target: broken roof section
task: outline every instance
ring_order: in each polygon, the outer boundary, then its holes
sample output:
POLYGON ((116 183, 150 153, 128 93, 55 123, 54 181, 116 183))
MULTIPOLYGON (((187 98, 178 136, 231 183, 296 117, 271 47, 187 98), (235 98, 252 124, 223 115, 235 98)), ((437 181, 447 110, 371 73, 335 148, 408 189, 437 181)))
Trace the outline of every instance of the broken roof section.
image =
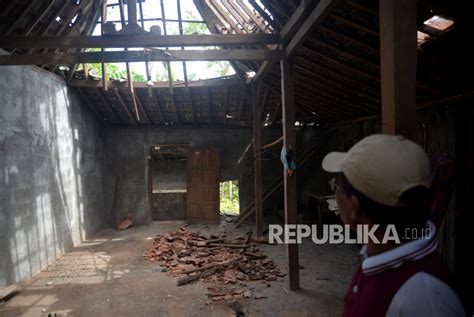
MULTIPOLYGON (((146 32, 158 27, 163 35, 226 34, 276 33, 280 30, 291 11, 284 11, 285 8, 272 6, 271 1, 239 0, 165 0, 140 0, 138 4, 137 22, 146 32)), ((258 64, 254 62, 202 61, 186 62, 167 62, 129 63, 134 81, 146 81, 150 83, 163 81, 182 82, 229 76, 237 73, 241 79, 251 78, 258 68, 258 64)), ((125 8, 127 0, 108 0, 105 21, 118 30, 129 21, 125 8)), ((107 79, 125 79, 127 68, 125 63, 117 63, 107 67, 107 79)), ((89 65, 89 72, 93 77, 100 78, 102 70, 99 64, 89 65)), ((99 16, 92 35, 98 35, 102 34, 101 18, 99 16)), ((83 71, 83 67, 79 65, 79 71, 83 71)), ((218 49, 207 47, 204 49, 218 49)))

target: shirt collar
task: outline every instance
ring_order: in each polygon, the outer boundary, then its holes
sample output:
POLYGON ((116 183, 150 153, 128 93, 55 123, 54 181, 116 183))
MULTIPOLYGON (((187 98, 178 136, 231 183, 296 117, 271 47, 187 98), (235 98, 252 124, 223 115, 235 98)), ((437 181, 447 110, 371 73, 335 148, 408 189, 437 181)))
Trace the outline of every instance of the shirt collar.
POLYGON ((427 228, 430 228, 431 232, 430 236, 426 237, 403 244, 391 250, 369 257, 366 244, 361 250, 360 253, 363 257, 362 270, 366 275, 376 274, 386 270, 400 267, 403 263, 420 259, 428 255, 436 250, 438 245, 436 238, 436 228, 432 222, 428 221, 427 228))

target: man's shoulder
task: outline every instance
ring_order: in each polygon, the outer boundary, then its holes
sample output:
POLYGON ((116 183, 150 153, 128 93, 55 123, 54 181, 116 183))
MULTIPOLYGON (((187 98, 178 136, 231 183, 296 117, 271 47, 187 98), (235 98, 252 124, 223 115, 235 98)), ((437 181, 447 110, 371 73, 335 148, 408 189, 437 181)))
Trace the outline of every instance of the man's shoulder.
POLYGON ((387 312, 387 317, 414 316, 455 316, 464 317, 466 314, 460 301, 455 293, 446 283, 434 276, 425 272, 418 272, 408 279, 399 289, 393 298, 387 312))

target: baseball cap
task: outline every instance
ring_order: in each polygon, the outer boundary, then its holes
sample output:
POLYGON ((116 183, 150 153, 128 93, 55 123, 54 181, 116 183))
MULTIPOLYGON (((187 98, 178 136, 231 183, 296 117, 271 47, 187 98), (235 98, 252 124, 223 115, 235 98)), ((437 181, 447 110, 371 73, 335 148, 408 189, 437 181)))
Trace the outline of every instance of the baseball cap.
POLYGON ((376 202, 389 206, 400 206, 399 198, 407 190, 419 186, 429 187, 430 175, 430 162, 424 150, 414 142, 403 137, 383 134, 375 134, 367 137, 358 142, 347 152, 332 152, 326 155, 322 162, 322 166, 325 171, 335 173, 342 172, 353 187, 358 191, 376 202))

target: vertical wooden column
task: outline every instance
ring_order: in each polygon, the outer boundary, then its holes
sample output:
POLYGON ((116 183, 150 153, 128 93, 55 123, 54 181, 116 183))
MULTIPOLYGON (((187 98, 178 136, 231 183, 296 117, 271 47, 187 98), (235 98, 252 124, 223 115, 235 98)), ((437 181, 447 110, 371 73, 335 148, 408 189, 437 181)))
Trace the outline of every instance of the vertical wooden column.
MULTIPOLYGON (((102 7, 101 18, 101 35, 104 35, 104 25, 106 24, 107 20, 107 0, 104 0, 102 7)), ((102 79, 102 86, 104 91, 108 91, 108 84, 106 76, 107 70, 107 64, 105 63, 101 63, 101 68, 102 76, 101 81, 102 79)), ((101 50, 103 53, 105 50, 103 47, 101 50)))
MULTIPOLYGON (((284 58, 280 63, 281 67, 281 81, 282 103, 283 138, 283 145, 287 148, 292 148, 296 154, 295 112, 295 103, 292 73, 292 66, 288 60, 284 58)), ((285 224, 297 224, 297 191, 296 172, 291 176, 288 175, 287 170, 284 170, 284 196, 285 218, 285 224)), ((288 286, 290 290, 297 290, 300 288, 299 273, 299 257, 298 246, 295 242, 294 244, 287 244, 288 270, 288 286)))
POLYGON ((137 4, 137 0, 129 0, 127 1, 128 7, 127 5, 128 13, 128 24, 137 24, 137 10, 136 6, 137 4))
POLYGON ((382 87, 382 116, 383 132, 389 134, 400 134, 412 139, 416 137, 416 101, 415 96, 416 90, 417 38, 416 1, 410 0, 379 0, 380 12, 381 77, 382 87))
POLYGON ((252 88, 252 95, 253 117, 253 126, 254 148, 254 172, 255 176, 254 180, 255 184, 255 207, 256 233, 257 237, 263 237, 263 221, 262 198, 262 182, 261 159, 259 154, 261 147, 261 130, 262 132, 261 123, 261 112, 262 106, 259 102, 259 95, 260 89, 258 89, 257 85, 253 83, 252 88))

